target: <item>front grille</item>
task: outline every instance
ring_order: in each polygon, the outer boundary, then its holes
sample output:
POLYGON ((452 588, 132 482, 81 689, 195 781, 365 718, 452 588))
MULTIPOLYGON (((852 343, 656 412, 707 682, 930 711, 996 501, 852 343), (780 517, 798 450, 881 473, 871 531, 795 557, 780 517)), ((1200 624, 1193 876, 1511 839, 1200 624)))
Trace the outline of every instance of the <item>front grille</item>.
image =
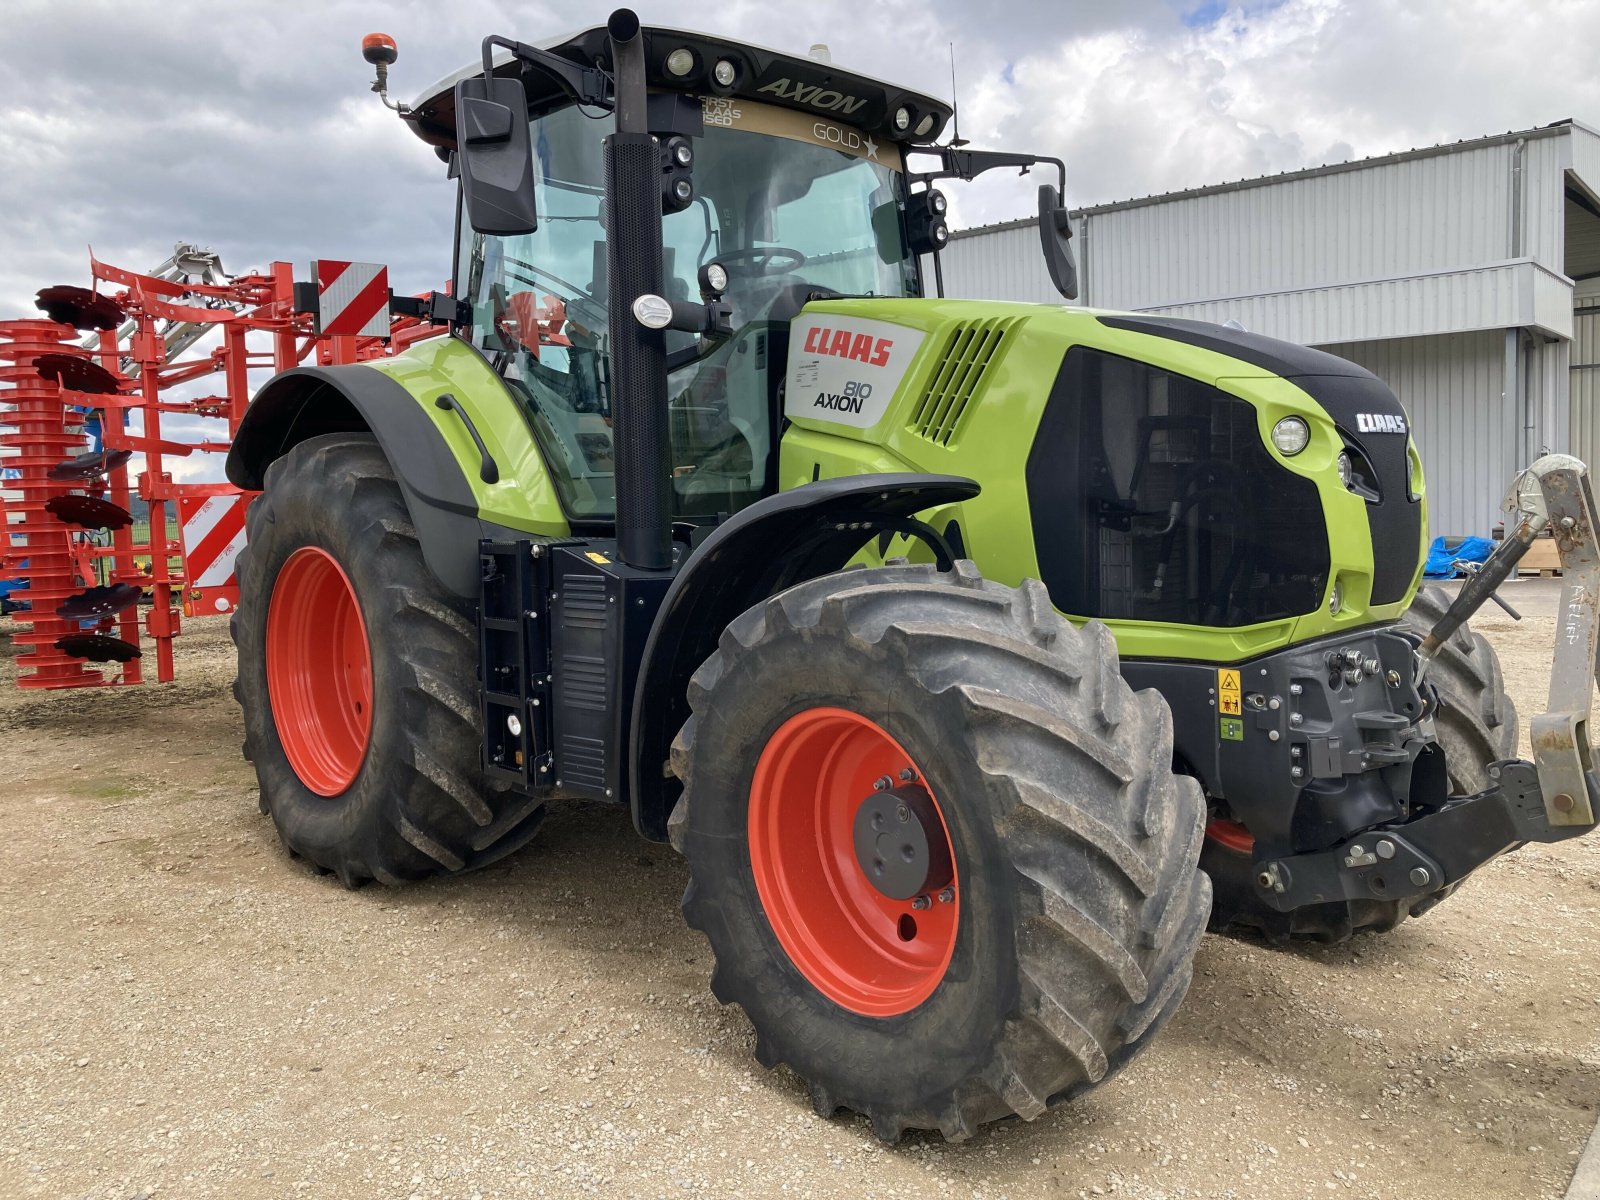
POLYGON ((1018 317, 959 323, 946 338, 937 366, 915 407, 908 427, 919 436, 941 446, 956 446, 967 413, 985 377, 999 357, 1009 333, 1019 322, 1018 317))

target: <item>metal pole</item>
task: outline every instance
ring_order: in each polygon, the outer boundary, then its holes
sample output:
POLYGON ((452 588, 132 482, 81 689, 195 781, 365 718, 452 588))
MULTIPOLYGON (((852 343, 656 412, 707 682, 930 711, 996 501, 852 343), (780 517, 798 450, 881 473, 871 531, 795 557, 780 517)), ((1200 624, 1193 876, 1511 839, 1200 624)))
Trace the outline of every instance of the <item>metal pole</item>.
POLYGON ((670 441, 664 333, 641 326, 632 311, 638 297, 662 292, 661 150, 649 133, 642 38, 638 18, 631 10, 619 9, 608 20, 615 80, 617 130, 604 141, 607 230, 608 307, 611 362, 611 413, 613 425, 616 491, 616 523, 619 557, 629 565, 652 570, 670 569, 672 563, 670 441))

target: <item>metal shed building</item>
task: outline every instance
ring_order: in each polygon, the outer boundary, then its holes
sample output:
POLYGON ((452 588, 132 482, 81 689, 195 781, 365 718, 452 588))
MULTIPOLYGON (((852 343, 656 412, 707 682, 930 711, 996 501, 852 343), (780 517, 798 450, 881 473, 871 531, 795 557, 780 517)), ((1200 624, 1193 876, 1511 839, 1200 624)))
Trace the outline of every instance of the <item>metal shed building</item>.
MULTIPOLYGON (((1513 472, 1545 449, 1567 450, 1600 465, 1600 132, 1570 120, 1543 127, 1283 174, 1086 208, 1072 214, 1083 305, 1241 323, 1248 329, 1329 350, 1366 366, 1388 382, 1408 409, 1430 480, 1430 520, 1434 533, 1486 533, 1499 519, 1499 499, 1513 472)), ((1045 274, 1032 219, 957 231, 943 256, 947 295, 1060 303, 1045 274)))

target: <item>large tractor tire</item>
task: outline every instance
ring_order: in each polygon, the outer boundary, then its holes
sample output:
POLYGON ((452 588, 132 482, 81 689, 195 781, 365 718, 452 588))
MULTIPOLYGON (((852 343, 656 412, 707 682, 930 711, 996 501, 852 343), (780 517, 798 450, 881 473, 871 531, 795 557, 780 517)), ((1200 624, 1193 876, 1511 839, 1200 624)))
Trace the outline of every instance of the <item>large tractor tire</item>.
MULTIPOLYGON (((1436 734, 1444 753, 1451 794, 1471 794, 1488 788, 1487 763, 1516 756, 1519 722, 1513 702, 1505 690, 1498 656, 1486 640, 1463 624, 1429 664, 1427 677, 1438 690, 1439 705, 1434 718, 1436 734)), ((1215 891, 1213 927, 1219 930, 1246 929, 1279 946, 1300 938, 1331 943, 1345 940, 1359 932, 1386 932, 1414 913, 1411 902, 1366 900, 1308 906, 1285 915, 1264 904, 1254 883, 1253 841, 1242 825, 1225 819, 1211 821, 1200 865, 1212 878, 1215 891)), ((1452 597, 1436 586, 1422 589, 1401 620, 1401 628, 1421 636, 1427 634, 1449 606, 1452 597)), ((1433 895, 1415 908, 1430 907, 1444 897, 1433 895)))
POLYGON ((1096 623, 1079 630, 1057 614, 1037 581, 1016 590, 985 581, 967 561, 948 573, 910 564, 844 572, 800 584, 741 615, 690 683, 691 716, 673 745, 672 766, 686 787, 669 827, 692 872, 682 909, 714 949, 713 992, 722 1003, 741 1005, 755 1028, 757 1059, 769 1068, 784 1062, 807 1081, 816 1112, 859 1111, 886 1143, 911 1128, 936 1129, 952 1141, 970 1136, 981 1123, 1015 1113, 1029 1119, 1114 1073, 1143 1047, 1181 1003, 1210 908, 1209 882, 1196 868, 1204 810, 1198 786, 1170 772, 1171 714, 1156 692, 1131 693, 1120 674, 1112 635, 1096 623))
MULTIPOLYGON (((1472 794, 1489 788, 1488 763, 1515 757, 1518 745, 1518 716, 1513 702, 1505 689, 1499 659, 1487 640, 1464 624, 1442 646, 1429 665, 1426 678, 1438 689, 1440 703, 1434 719, 1437 737, 1446 757, 1446 766, 1452 794, 1472 794)), ((1439 587, 1422 588, 1400 623, 1408 631, 1424 637, 1446 612, 1453 598, 1439 587)))
POLYGON ((297 445, 267 470, 264 493, 248 509, 248 546, 239 559, 240 604, 232 625, 239 658, 235 692, 244 712, 246 757, 256 766, 262 811, 270 814, 286 847, 352 888, 372 879, 391 884, 481 867, 518 848, 532 836, 543 815, 537 802, 486 786, 480 768, 481 720, 475 695, 477 644, 468 607, 442 587, 428 569, 391 466, 371 436, 339 434, 316 437, 297 445))

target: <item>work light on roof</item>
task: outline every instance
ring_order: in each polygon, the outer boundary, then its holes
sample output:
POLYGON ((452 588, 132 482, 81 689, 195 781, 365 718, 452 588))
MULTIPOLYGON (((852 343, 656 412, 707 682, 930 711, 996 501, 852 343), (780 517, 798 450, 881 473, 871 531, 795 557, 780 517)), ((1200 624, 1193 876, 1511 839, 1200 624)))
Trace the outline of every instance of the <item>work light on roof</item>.
POLYGON ((736 64, 728 59, 720 59, 715 64, 713 70, 713 77, 716 83, 725 88, 731 88, 737 80, 738 73, 736 64))
POLYGON ((920 137, 925 137, 930 133, 934 126, 935 122, 935 118, 933 114, 928 114, 923 117, 916 127, 915 132, 915 136, 920 137))
POLYGON ((669 53, 665 61, 666 70, 669 74, 679 77, 688 76, 695 68, 695 57, 693 52, 685 47, 680 47, 669 53))
POLYGON ((909 109, 905 106, 899 106, 894 113, 894 126, 897 131, 904 132, 910 128, 912 115, 909 109))

